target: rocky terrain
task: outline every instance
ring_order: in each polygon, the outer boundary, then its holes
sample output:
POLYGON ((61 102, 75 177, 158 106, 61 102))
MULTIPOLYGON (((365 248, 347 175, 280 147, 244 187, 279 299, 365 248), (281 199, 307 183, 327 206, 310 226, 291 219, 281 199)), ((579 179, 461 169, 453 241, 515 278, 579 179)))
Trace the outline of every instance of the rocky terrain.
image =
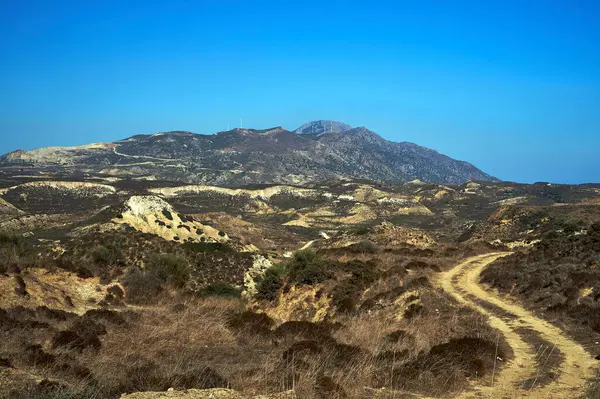
POLYGON ((225 186, 236 186, 252 184, 306 184, 332 180, 365 179, 387 183, 399 183, 417 179, 428 182, 461 184, 468 180, 497 181, 493 177, 481 171, 469 163, 452 159, 435 151, 407 142, 397 143, 388 141, 364 127, 353 128, 340 122, 316 121, 304 125, 293 131, 278 127, 264 130, 238 129, 206 135, 177 131, 135 136, 112 143, 97 143, 74 147, 51 147, 26 151, 18 150, 0 157, 0 170, 13 174, 19 174, 42 178, 49 174, 73 177, 83 174, 100 175, 107 179, 129 177, 141 180, 168 180, 189 183, 225 186))
MULTIPOLYGON (((149 145, 130 174, 85 169, 89 158, 117 157, 129 142, 12 155, 12 163, 0 169, 0 397, 15 398, 154 398, 332 398, 519 397, 595 398, 600 394, 597 374, 600 356, 598 238, 600 215, 600 185, 521 184, 491 181, 468 181, 457 184, 411 181, 392 183, 346 180, 300 184, 221 185, 149 178, 142 168, 171 169, 158 161, 170 151, 167 143, 156 147, 153 140, 196 137, 188 132, 131 139, 149 145), (60 154, 63 164, 52 163, 52 154, 60 154), (26 155, 28 164, 16 162, 26 155)), ((355 130, 343 125, 322 123, 302 127, 301 132, 284 134, 311 140, 355 130)), ((172 151, 186 151, 179 141, 172 151)), ((251 133, 268 137, 278 133, 251 133)))

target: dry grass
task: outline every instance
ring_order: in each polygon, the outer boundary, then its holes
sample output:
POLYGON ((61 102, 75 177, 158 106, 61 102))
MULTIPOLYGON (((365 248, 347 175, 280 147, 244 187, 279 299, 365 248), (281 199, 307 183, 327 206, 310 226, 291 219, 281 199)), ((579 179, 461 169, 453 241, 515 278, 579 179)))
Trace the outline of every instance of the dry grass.
MULTIPOLYGON (((292 389, 302 398, 324 398, 365 397, 365 387, 405 390, 427 394, 442 394, 459 390, 465 386, 469 372, 452 351, 439 353, 430 359, 428 353, 455 338, 479 339, 483 342, 495 342, 496 336, 481 317, 469 310, 456 308, 444 297, 432 291, 419 294, 426 311, 410 319, 401 318, 402 305, 396 305, 374 312, 361 312, 340 316, 335 324, 300 323, 285 329, 233 328, 228 321, 244 312, 245 306, 240 300, 215 298, 189 299, 180 303, 171 301, 148 307, 132 307, 137 315, 127 314, 127 323, 122 325, 106 324, 107 333, 101 336, 101 347, 97 350, 87 348, 80 351, 67 348, 51 348, 45 345, 52 333, 40 333, 33 339, 42 343, 42 351, 53 356, 50 364, 32 363, 19 365, 45 378, 60 380, 72 385, 68 392, 80 392, 80 397, 113 398, 125 392, 191 388, 230 387, 251 394, 267 394, 292 389), (70 363, 72 371, 56 365, 70 363), (444 364, 441 371, 437 364, 444 364)), ((73 321, 61 321, 52 331, 63 330, 72 326, 73 321)), ((22 337, 32 331, 22 327, 22 337)))
POLYGON ((240 298, 194 297, 171 285, 163 287, 163 291, 151 305, 129 306, 106 311, 103 318, 73 315, 64 320, 44 320, 45 326, 16 325, 8 329, 0 327, 0 358, 5 355, 14 358, 28 351, 37 355, 36 359, 17 363, 19 368, 69 385, 68 392, 80 392, 80 397, 115 398, 121 394, 137 391, 197 388, 229 387, 251 394, 268 394, 292 389, 301 398, 372 397, 374 392, 366 393, 365 388, 407 391, 430 395, 448 394, 463 389, 474 375, 490 372, 497 333, 488 326, 484 318, 472 310, 457 307, 449 298, 432 287, 428 278, 442 263, 461 255, 454 253, 445 258, 413 257, 390 251, 375 251, 375 253, 329 253, 328 258, 350 263, 339 264, 325 282, 310 280, 310 294, 295 303, 303 312, 280 312, 276 321, 247 309, 268 312, 292 301, 296 286, 282 289, 274 303, 244 303, 240 298), (339 287, 345 287, 355 306, 346 310, 330 307, 317 320, 311 310, 326 298, 333 300, 339 287), (464 349, 474 347, 473 355, 464 349))

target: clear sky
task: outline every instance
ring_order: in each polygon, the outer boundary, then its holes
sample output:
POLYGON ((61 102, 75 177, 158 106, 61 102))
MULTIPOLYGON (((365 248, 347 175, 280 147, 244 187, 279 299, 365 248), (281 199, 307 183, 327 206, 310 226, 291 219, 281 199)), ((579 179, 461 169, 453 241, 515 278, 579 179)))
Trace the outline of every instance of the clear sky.
POLYGON ((469 162, 502 179, 525 182, 546 181, 561 183, 600 182, 600 0, 574 0, 374 1, 234 1, 226 0, 114 1, 0 0, 0 153, 52 145, 71 145, 115 140, 142 133, 176 130, 210 133, 238 125, 241 116, 245 127, 264 128, 281 125, 291 130, 312 119, 331 119, 370 128, 389 140, 414 142, 469 162))

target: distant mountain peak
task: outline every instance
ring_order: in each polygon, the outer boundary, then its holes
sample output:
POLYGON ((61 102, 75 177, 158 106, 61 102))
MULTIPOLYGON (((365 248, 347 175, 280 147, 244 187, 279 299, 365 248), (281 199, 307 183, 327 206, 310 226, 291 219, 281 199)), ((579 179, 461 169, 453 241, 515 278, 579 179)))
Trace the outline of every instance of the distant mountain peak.
POLYGON ((294 130, 294 133, 301 134, 320 134, 332 132, 335 133, 339 133, 347 131, 352 129, 352 127, 344 123, 336 121, 326 120, 319 120, 306 123, 294 130))

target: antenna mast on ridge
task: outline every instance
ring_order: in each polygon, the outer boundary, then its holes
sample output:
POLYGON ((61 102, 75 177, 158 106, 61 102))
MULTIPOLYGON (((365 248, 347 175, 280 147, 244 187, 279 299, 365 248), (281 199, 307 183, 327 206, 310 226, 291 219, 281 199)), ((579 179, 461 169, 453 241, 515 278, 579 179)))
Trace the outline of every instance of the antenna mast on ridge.
POLYGON ((243 128, 243 118, 240 118, 240 128, 243 128))

